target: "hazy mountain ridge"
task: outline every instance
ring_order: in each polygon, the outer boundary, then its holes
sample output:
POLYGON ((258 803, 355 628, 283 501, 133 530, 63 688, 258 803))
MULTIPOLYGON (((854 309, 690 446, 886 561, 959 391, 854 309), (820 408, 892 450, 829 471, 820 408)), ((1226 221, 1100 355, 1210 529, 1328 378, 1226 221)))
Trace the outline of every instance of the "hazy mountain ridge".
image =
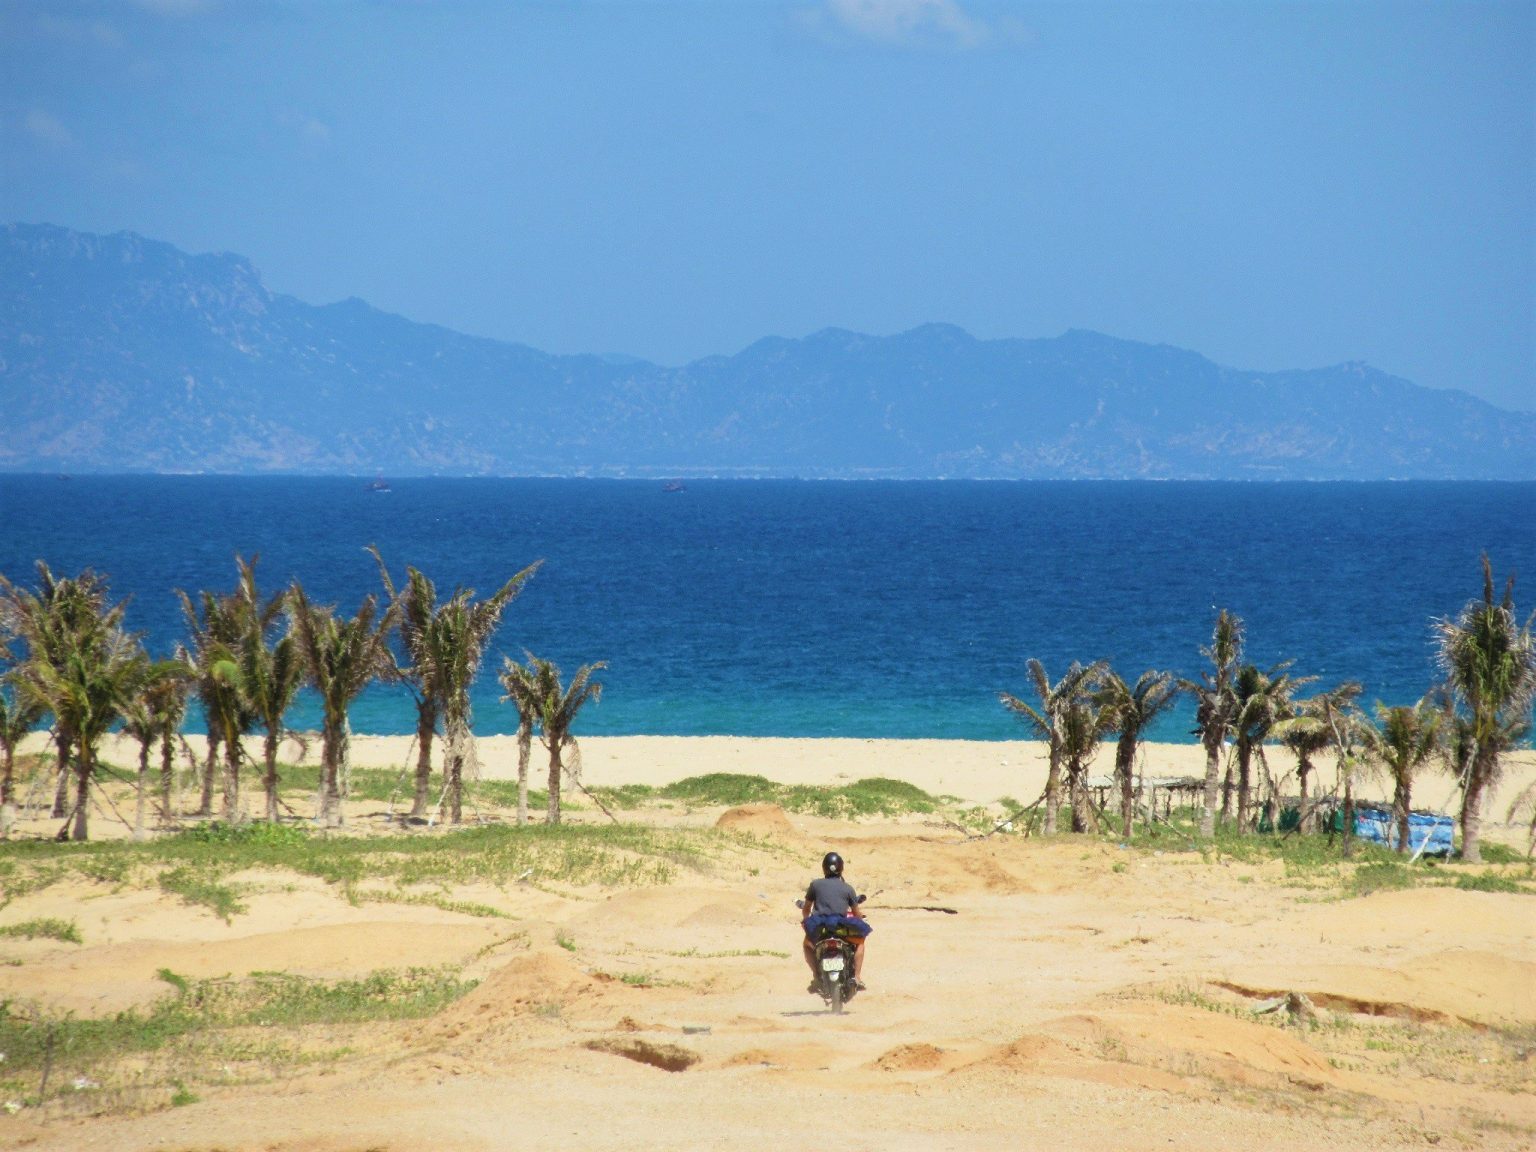
POLYGON ((1265 374, 1224 368, 1193 352, 1074 331, 1053 339, 977 340, 953 325, 931 324, 888 338, 828 329, 799 340, 768 336, 731 356, 712 356, 675 369, 616 355, 559 356, 390 316, 356 299, 318 307, 267 290, 250 262, 234 254, 192 256, 131 234, 97 236, 49 226, 8 225, 0 233, 0 469, 11 471, 183 471, 390 474, 753 475, 1035 478, 1536 478, 1536 414, 1505 412, 1462 392, 1429 390, 1359 364, 1265 374))

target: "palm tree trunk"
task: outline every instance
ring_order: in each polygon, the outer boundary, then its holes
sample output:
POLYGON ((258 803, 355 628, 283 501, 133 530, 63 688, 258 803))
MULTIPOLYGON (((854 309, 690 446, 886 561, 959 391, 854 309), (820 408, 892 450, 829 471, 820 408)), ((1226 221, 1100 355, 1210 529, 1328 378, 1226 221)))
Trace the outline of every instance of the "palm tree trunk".
POLYGON ((1048 774, 1045 793, 1043 834, 1049 836, 1057 832, 1057 814, 1060 803, 1061 781, 1061 752, 1058 742, 1053 737, 1051 744, 1048 774))
POLYGON ((561 803, 560 790, 563 767, 561 755, 562 742, 558 735, 548 736, 550 753, 550 761, 548 787, 547 824, 560 824, 561 813, 560 808, 561 803))
POLYGON ((415 775, 415 794, 411 816, 416 817, 425 816, 430 801, 431 753, 436 721, 435 710, 423 703, 418 705, 418 724, 417 735, 418 757, 415 775))
POLYGON ((462 823, 463 752, 457 740, 445 741, 444 771, 446 776, 451 822, 456 825, 462 823))
POLYGON ((224 819, 231 824, 240 822, 240 777, 242 744, 238 733, 230 732, 225 739, 225 756, 226 764, 223 779, 223 795, 222 800, 224 819))
POLYGON ((1117 745, 1115 770, 1119 778, 1121 797, 1122 838, 1128 843, 1131 839, 1133 828, 1134 793, 1133 769, 1137 740, 1133 734, 1123 734, 1117 745))
POLYGON ((76 803, 74 815, 74 825, 71 839, 75 841, 86 841, 88 837, 89 792, 94 766, 94 750, 88 741, 81 740, 77 760, 76 803))
POLYGON ((57 757, 57 784, 52 814, 52 818, 63 818, 68 810, 68 787, 70 780, 70 766, 73 741, 69 734, 61 730, 56 737, 57 757))
POLYGON ((149 762, 152 737, 141 741, 140 745, 136 803, 133 839, 138 842, 146 839, 146 812, 149 782, 149 762))
POLYGON ((339 722, 328 717, 323 726, 322 743, 322 768, 320 784, 320 815, 322 824, 327 827, 341 826, 344 822, 339 785, 340 762, 343 750, 344 736, 339 722))
POLYGON ((517 820, 518 826, 526 826, 528 822, 528 776, 531 751, 532 725, 530 720, 525 719, 520 721, 518 733, 518 799, 517 820))
POLYGON ((1093 818, 1090 810, 1086 782, 1086 764, 1074 759, 1069 765, 1068 773, 1069 795, 1072 817, 1072 832, 1083 833, 1087 831, 1093 818))
POLYGON ((1238 775, 1237 788, 1238 810, 1238 826, 1241 833, 1249 832, 1248 818, 1252 800, 1251 775, 1252 743, 1248 740, 1240 738, 1238 742, 1238 775))
POLYGON ((201 796, 197 816, 207 817, 212 815, 214 782, 219 761, 219 753, 220 741, 214 725, 208 724, 207 752, 203 769, 201 784, 201 796))
POLYGON ((1411 777, 1410 770, 1397 774, 1393 803, 1393 814, 1397 837, 1397 849, 1400 854, 1406 854, 1410 851, 1409 840, 1410 831, 1411 777))
POLYGON ((1464 793, 1461 814, 1461 824, 1462 844, 1461 857, 1465 862, 1481 863, 1480 839, 1482 816, 1481 811, 1487 779, 1482 761, 1482 750, 1480 746, 1474 754, 1472 766, 1464 793))
POLYGON ((0 750, 0 839, 8 838, 16 820, 16 808, 14 794, 14 748, 8 745, 0 750))
POLYGON ((265 796, 266 818, 269 823, 275 824, 279 822, 278 786, 279 782, 277 764, 281 733, 280 729, 275 726, 267 731, 264 744, 264 768, 263 787, 265 796))
POLYGON ((1301 834, 1311 833, 1314 820, 1309 805, 1309 782, 1312 766, 1306 754, 1302 753, 1298 756, 1299 808, 1298 830, 1301 834))
POLYGON ((1222 794, 1221 817, 1224 822, 1230 822, 1233 814, 1233 801, 1235 777, 1232 759, 1229 755, 1222 783, 1222 794))
POLYGON ((1203 839, 1210 840, 1214 838, 1217 799, 1219 784, 1220 754, 1220 737, 1205 740, 1206 764, 1200 834, 1203 839))
POLYGON ((172 794, 174 782, 174 746, 171 732, 167 729, 161 735, 161 759, 160 782, 162 816, 168 825, 172 820, 173 806, 172 794))
POLYGON ((1342 855, 1347 859, 1353 852, 1356 819, 1353 792, 1353 774, 1352 767, 1346 765, 1344 788, 1344 822, 1342 844, 1342 855))

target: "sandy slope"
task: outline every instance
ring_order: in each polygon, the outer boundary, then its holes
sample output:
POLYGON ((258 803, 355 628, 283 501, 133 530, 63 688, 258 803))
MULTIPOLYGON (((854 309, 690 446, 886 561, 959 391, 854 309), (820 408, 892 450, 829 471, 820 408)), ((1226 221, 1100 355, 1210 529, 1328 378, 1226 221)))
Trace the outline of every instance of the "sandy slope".
MULTIPOLYGON (((355 1051, 273 1079, 255 1063, 227 1059, 186 1071, 202 1102, 172 1110, 155 1094, 149 1114, 90 1117, 91 1091, 45 1117, 0 1115, 0 1146, 45 1149, 321 1150, 642 1149, 807 1146, 831 1139, 849 1149, 1180 1149, 1532 1147, 1536 1128, 1536 897, 1442 889, 1387 893, 1351 900, 1287 885, 1279 867, 1205 862, 1194 852, 1133 853, 1088 840, 964 839, 936 822, 837 825, 774 811, 688 813, 681 818, 763 836, 660 889, 544 891, 521 885, 456 893, 511 916, 493 921, 426 907, 348 903, 325 884, 283 876, 247 875, 249 911, 227 924, 158 893, 115 891, 106 884, 48 888, 0 907, 0 925, 48 915, 76 920, 85 943, 0 940, 0 992, 92 1015, 160 995, 159 967, 190 976, 277 970, 332 977, 412 964, 464 963, 483 983, 435 1019, 306 1037, 307 1044, 355 1051), (876 925, 867 974, 872 990, 837 1019, 805 992, 797 942, 792 901, 828 845, 843 851, 876 925), (1309 1032, 1251 1012, 1265 996, 1304 991, 1329 1025, 1309 1032)), ((1022 746, 869 745, 859 742, 632 742, 589 741, 587 778, 607 782, 729 769, 794 780, 891 775, 974 800, 1030 793, 1022 746)))

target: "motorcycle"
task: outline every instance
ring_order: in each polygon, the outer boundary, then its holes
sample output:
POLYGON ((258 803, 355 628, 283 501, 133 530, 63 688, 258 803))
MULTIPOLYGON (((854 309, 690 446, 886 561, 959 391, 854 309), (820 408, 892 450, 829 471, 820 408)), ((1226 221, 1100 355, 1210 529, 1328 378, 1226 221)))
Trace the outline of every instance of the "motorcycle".
MULTIPOLYGON (((846 925, 829 926, 820 925, 812 942, 819 994, 835 1014, 841 1014, 845 1006, 857 992, 855 977, 855 950, 859 934, 846 925)), ((804 899, 796 901, 796 907, 804 909, 804 899)), ((864 902, 865 897, 858 896, 856 907, 864 902)))

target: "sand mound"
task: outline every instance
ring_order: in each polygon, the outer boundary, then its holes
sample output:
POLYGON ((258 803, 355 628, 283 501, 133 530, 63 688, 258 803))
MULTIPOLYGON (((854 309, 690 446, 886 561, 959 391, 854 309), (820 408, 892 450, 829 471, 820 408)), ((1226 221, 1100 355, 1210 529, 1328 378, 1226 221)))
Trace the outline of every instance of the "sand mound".
POLYGON ((1212 1012, 1157 1003, 1142 1003, 1108 1012, 1071 1016, 1052 1023, 1051 1032, 1078 1041, 1081 1052, 1104 1059, 1155 1068, 1185 1077, 1202 1077, 1230 1083, 1266 1087, 1296 1086, 1318 1091, 1339 1081, 1327 1057, 1294 1034, 1268 1023, 1257 1023, 1212 1012))
POLYGON ((1216 986, 1253 998, 1268 998, 1293 990, 1307 995, 1316 1006, 1330 1010, 1424 1022, 1482 1025, 1536 1022, 1536 964, 1482 951, 1454 949, 1413 960, 1396 969, 1353 965, 1330 965, 1299 969, 1257 969, 1240 979, 1218 981, 1216 986))
POLYGON ((913 1071, 936 1071, 943 1067, 946 1055, 943 1049, 927 1043, 913 1043, 898 1046, 887 1051, 873 1062, 873 1067, 882 1071, 908 1072, 913 1071))
POLYGON ((470 993, 434 1019, 430 1028, 444 1039, 498 1031, 512 1022, 535 1013, 556 1014, 568 1004, 597 994, 601 983, 580 969, 565 951, 558 949, 543 949, 519 956, 493 972, 470 993))
POLYGON ((761 836, 789 836, 794 834, 794 829, 782 807, 772 802, 737 806, 727 810, 716 820, 716 827, 761 836))

